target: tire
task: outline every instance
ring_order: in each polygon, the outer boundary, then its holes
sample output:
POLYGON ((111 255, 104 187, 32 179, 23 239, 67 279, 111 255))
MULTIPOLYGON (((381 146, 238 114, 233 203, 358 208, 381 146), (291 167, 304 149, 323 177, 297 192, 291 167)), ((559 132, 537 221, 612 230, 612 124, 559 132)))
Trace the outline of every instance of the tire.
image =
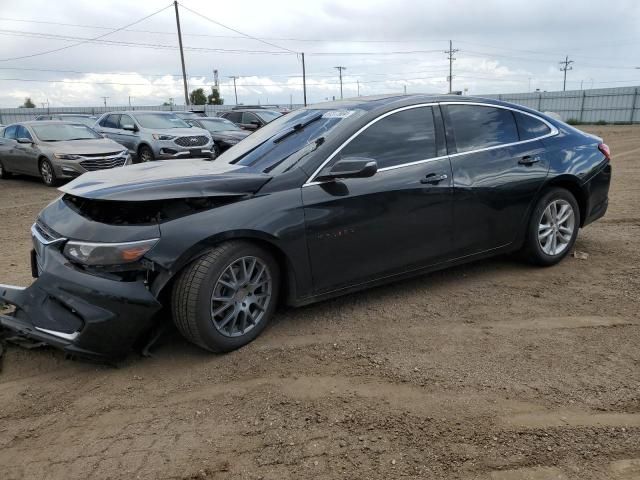
POLYGON ((219 146, 214 142, 214 144, 212 148, 212 159, 214 159, 221 155, 221 150, 219 146))
POLYGON ((12 174, 4 168, 4 167, 1 161, 0 164, 0 179, 7 179, 11 178, 12 174))
POLYGON ((138 153, 138 157, 140 161, 141 162, 145 162, 154 161, 155 157, 153 151, 148 146, 144 145, 139 148, 138 153))
POLYGON ((173 287, 171 300, 173 321, 180 332, 189 341, 207 350, 214 352, 226 352, 234 350, 252 341, 264 330, 274 313, 279 293, 280 275, 278 264, 270 253, 257 245, 244 241, 230 241, 217 246, 187 266, 179 275, 173 287), (241 269, 242 261, 249 273, 248 280, 241 269))
POLYGON ((542 266, 549 266, 557 264, 572 250, 577 237, 580 224, 580 211, 576 200, 572 193, 563 188, 551 188, 539 199, 533 211, 527 227, 525 244, 523 250, 524 257, 530 262, 542 266))
POLYGON ((40 160, 39 165, 39 169, 42 180, 45 185, 50 187, 54 187, 58 184, 58 180, 56 176, 55 171, 53 167, 48 159, 45 158, 40 160))

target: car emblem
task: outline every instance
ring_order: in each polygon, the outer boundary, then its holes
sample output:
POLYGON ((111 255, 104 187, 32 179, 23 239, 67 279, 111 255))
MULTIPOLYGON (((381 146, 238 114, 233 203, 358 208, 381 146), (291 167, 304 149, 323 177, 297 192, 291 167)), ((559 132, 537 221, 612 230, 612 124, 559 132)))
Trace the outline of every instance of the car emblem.
POLYGON ((191 137, 190 140, 193 143, 195 143, 199 140, 195 137, 191 137))

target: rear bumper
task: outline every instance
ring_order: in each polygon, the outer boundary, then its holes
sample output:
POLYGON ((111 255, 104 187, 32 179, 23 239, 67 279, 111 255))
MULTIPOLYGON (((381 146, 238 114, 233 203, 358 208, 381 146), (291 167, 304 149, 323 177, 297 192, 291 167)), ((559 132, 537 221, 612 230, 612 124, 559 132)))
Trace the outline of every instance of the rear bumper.
POLYGON ((587 197, 586 214, 581 226, 585 226, 604 216, 608 207, 608 195, 612 172, 611 164, 607 161, 586 183, 584 187, 587 197))
POLYGON ((0 325, 27 337, 44 342, 74 355, 102 360, 121 358, 129 352, 133 344, 143 332, 150 328, 155 315, 162 306, 141 281, 125 282, 99 277, 74 268, 57 249, 48 246, 41 276, 28 288, 0 285, 0 300, 16 307, 12 314, 0 314, 0 325))

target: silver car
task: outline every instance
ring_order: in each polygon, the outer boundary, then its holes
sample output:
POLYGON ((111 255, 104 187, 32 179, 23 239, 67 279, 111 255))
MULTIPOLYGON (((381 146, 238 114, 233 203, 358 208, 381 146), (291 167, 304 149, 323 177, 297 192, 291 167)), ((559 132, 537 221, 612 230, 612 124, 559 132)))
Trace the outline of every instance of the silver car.
POLYGON ((121 167, 131 163, 131 157, 127 149, 112 140, 104 138, 86 125, 57 121, 28 121, 17 124, 7 125, 0 138, 0 178, 7 179, 13 173, 40 176, 46 185, 55 186, 60 180, 74 178, 88 171, 121 167))
POLYGON ((210 133, 206 130, 191 126, 171 112, 149 111, 125 111, 121 112, 109 112, 102 115, 93 127, 101 133, 126 147, 143 162, 161 159, 192 158, 211 158, 213 143, 210 133))

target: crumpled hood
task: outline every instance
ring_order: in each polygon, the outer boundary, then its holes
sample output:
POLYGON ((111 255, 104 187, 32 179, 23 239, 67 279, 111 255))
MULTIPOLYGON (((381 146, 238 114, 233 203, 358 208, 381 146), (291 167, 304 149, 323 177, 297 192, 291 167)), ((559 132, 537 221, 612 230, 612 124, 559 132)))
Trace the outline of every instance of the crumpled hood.
POLYGON ((88 172, 60 188, 62 192, 79 197, 98 200, 139 201, 161 200, 166 199, 223 196, 240 196, 256 192, 273 177, 269 175, 261 173, 247 167, 199 159, 193 160, 180 160, 158 161, 112 169, 88 172))

